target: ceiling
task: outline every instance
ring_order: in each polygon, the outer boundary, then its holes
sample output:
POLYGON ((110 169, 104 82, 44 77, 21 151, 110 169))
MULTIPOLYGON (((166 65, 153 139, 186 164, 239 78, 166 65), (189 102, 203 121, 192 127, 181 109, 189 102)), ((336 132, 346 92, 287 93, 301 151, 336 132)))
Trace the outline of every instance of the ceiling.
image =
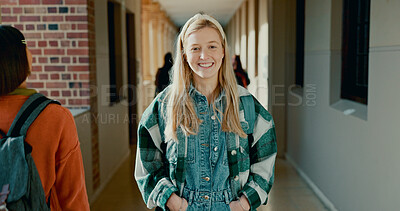
POLYGON ((154 0, 155 2, 159 2, 162 8, 168 15, 178 28, 179 27, 183 26, 186 21, 195 14, 199 12, 204 12, 214 17, 224 26, 227 24, 241 4, 242 4, 243 0, 154 0))

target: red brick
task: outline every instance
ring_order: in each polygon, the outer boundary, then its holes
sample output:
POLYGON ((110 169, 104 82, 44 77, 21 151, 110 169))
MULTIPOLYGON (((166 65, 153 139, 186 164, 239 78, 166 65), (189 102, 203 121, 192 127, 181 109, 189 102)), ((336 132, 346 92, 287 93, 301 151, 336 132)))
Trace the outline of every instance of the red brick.
POLYGON ((66 16, 66 21, 86 21, 88 20, 87 16, 66 16))
POLYGON ((39 22, 40 20, 40 16, 20 16, 20 22, 39 22))
POLYGON ((71 95, 71 91, 67 90, 63 90, 62 92, 62 96, 66 97, 70 97, 71 95))
POLYGON ((17 20, 17 16, 3 16, 2 18, 2 22, 19 22, 17 20))
POLYGON ((17 24, 15 25, 13 26, 21 31, 23 31, 23 25, 21 24, 17 24))
POLYGON ((65 52, 64 49, 44 49, 44 55, 64 55, 65 52))
POLYGON ((42 4, 62 4, 62 0, 42 0, 42 4))
POLYGON ((45 41, 38 41, 38 46, 41 47, 47 47, 47 42, 45 41))
POLYGON ((63 19, 64 16, 44 16, 43 19, 43 21, 50 22, 57 22, 61 21, 62 23, 63 19))
POLYGON ((41 55, 42 53, 41 49, 30 49, 30 50, 33 56, 34 55, 41 55))
POLYGON ((48 91, 42 90, 40 90, 39 93, 44 94, 42 95, 48 96, 48 91))
POLYGON ((27 41, 27 47, 31 48, 36 47, 36 42, 34 41, 27 41))
POLYGON ((64 33, 56 33, 52 32, 54 33, 48 32, 50 33, 43 33, 45 39, 51 38, 55 38, 59 39, 64 38, 64 33))
POLYGON ((76 57, 73 57, 73 63, 77 63, 76 57))
POLYGON ((65 71, 65 66, 45 66, 45 71, 48 72, 61 72, 65 71))
POLYGON ((75 8, 71 8, 70 11, 71 13, 75 13, 75 8))
POLYGON ((80 74, 79 77, 80 80, 89 80, 89 74, 80 74))
POLYGON ((89 42, 87 41, 78 41, 78 46, 81 47, 88 47, 89 46, 89 42))
POLYGON ((42 66, 33 66, 32 68, 32 72, 42 72, 42 66))
POLYGON ((87 57, 79 57, 79 63, 89 63, 89 58, 87 57))
POLYGON ((61 60, 62 63, 70 63, 71 61, 69 57, 63 57, 61 60))
POLYGON ((61 42, 61 46, 64 47, 69 47, 70 45, 70 41, 62 40, 61 42))
POLYGON ((78 75, 77 74, 73 74, 74 81, 75 80, 79 79, 78 78, 78 75))
POLYGON ((68 69, 68 71, 87 71, 88 73, 89 69, 89 66, 69 66, 68 69))
POLYGON ((68 99, 68 104, 71 105, 89 105, 90 102, 89 99, 68 99))
POLYGON ((88 33, 67 33, 67 38, 88 38, 88 33))
POLYGON ((60 75, 58 74, 52 74, 50 76, 52 81, 53 80, 59 80, 60 79, 60 75))
POLYGON ((64 99, 57 99, 57 102, 58 100, 61 104, 62 105, 66 105, 66 100, 64 99))
POLYGON ((82 88, 90 88, 89 83, 90 82, 82 82, 82 88))
POLYGON ((72 30, 76 30, 76 24, 71 24, 71 26, 72 30))
POLYGON ((80 96, 83 97, 90 96, 90 91, 88 90, 80 90, 80 96))
POLYGON ((87 30, 88 28, 88 24, 77 24, 78 30, 87 30))
POLYGON ((67 83, 65 82, 46 82, 46 88, 65 88, 67 87, 67 83))
POLYGON ((44 83, 42 82, 27 82, 27 87, 30 88, 44 88, 44 83))
POLYGON ((11 13, 11 8, 1 8, 1 14, 7 14, 11 13))
POLYGON ((36 62, 36 57, 33 57, 32 59, 32 63, 35 64, 36 62))
POLYGON ((89 55, 89 50, 87 49, 67 49, 67 55, 89 55))
POLYGON ((23 33, 26 39, 41 38, 42 38, 41 33, 23 33))
POLYGON ((58 41, 49 41, 49 45, 52 47, 58 47, 58 41))
POLYGON ((19 4, 22 5, 27 5, 36 4, 40 4, 40 0, 19 0, 19 4))
POLYGON ((48 58, 46 57, 39 57, 39 63, 47 63, 48 62, 48 58))
POLYGON ((82 4, 86 5, 87 3, 87 1, 85 0, 65 0, 65 4, 67 5, 74 4, 82 4))
POLYGON ((31 73, 28 78, 28 82, 30 80, 36 80, 37 79, 37 75, 33 73, 31 73))
POLYGON ((77 90, 73 90, 73 96, 77 96, 77 90))
POLYGON ((39 79, 42 80, 47 80, 48 78, 48 74, 39 74, 39 79))
POLYGON ((51 95, 52 97, 56 97, 60 96, 60 92, 58 91, 51 91, 51 95))
POLYGON ((33 24, 29 24, 25 26, 26 30, 34 30, 35 28, 33 24))
POLYGON ((22 12, 22 8, 13 8, 13 14, 21 14, 22 12))

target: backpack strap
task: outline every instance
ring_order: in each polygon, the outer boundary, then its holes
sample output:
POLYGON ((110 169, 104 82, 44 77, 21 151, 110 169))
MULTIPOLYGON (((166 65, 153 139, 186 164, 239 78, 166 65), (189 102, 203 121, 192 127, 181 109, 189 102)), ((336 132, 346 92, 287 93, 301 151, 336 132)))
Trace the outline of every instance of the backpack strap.
POLYGON ((10 137, 25 136, 29 127, 39 115, 46 106, 51 103, 60 104, 58 101, 52 100, 39 93, 35 93, 28 98, 19 111, 10 128, 7 134, 10 137))

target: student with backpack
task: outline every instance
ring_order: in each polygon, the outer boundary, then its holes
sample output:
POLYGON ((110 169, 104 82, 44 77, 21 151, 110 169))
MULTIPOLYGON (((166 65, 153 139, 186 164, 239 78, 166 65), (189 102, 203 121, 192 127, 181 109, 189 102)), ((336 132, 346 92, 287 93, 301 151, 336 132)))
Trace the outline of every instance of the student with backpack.
POLYGON ((86 190, 82 157, 75 122, 69 110, 61 106, 55 101, 46 98, 32 89, 27 89, 26 83, 32 64, 32 56, 27 46, 23 34, 15 28, 10 26, 0 25, 0 148, 0 209, 17 210, 90 210, 86 190))
POLYGON ((189 19, 183 27, 178 37, 175 62, 173 66, 172 84, 157 96, 143 114, 138 129, 138 140, 135 171, 135 178, 144 200, 148 208, 158 207, 157 210, 188 211, 206 210, 215 211, 233 211, 254 210, 262 204, 266 204, 274 179, 274 168, 277 149, 274 123, 272 117, 254 97, 244 88, 238 85, 231 65, 227 41, 221 25, 212 17, 199 13, 189 19))

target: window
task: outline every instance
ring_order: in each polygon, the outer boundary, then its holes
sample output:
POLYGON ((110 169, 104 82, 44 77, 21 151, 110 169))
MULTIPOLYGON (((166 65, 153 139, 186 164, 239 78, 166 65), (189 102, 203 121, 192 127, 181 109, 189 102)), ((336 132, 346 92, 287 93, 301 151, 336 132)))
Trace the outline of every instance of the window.
POLYGON ((367 104, 368 88, 368 67, 369 45, 370 5, 370 0, 343 0, 343 18, 342 51, 342 65, 341 98, 342 98, 358 102, 363 104, 367 104))
POLYGON ((108 30, 109 52, 109 65, 110 75, 109 73, 110 81, 110 88, 109 92, 110 96, 110 104, 118 102, 121 100, 120 92, 122 85, 122 41, 120 36, 121 32, 121 8, 120 4, 113 2, 109 1, 107 9, 108 11, 108 30))
POLYGON ((296 5, 296 54, 295 81, 296 85, 303 87, 304 85, 304 51, 305 23, 305 0, 297 0, 296 5))

